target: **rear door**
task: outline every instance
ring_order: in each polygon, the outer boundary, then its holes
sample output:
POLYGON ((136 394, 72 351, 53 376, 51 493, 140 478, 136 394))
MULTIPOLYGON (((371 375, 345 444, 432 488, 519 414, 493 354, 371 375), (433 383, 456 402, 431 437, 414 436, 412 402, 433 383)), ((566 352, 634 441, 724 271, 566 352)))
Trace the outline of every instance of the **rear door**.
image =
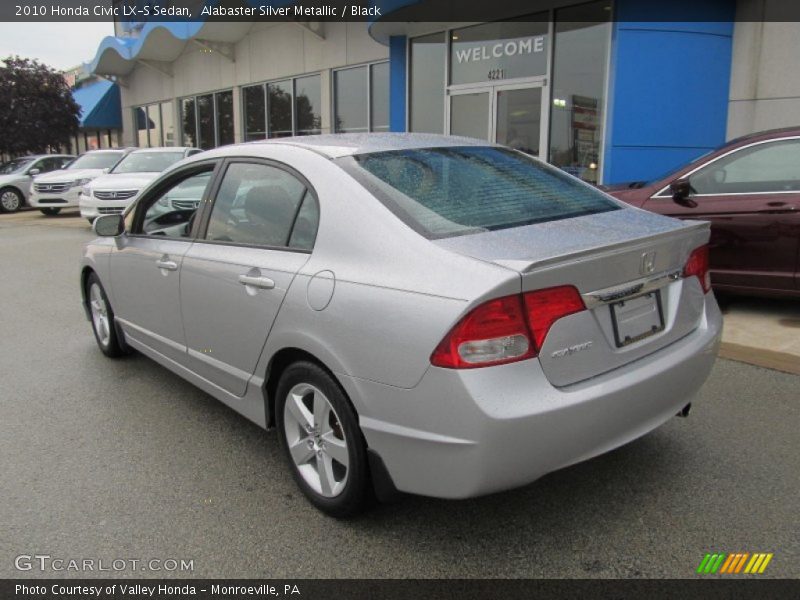
POLYGON ((693 206, 682 206, 672 199, 668 190, 663 190, 648 200, 643 208, 679 218, 707 220, 712 223, 711 256, 712 282, 717 285, 779 290, 795 290, 795 276, 800 245, 800 138, 786 138, 749 145, 722 156, 689 174, 688 178, 694 191, 690 199, 693 206))
POLYGON ((184 256, 181 274, 181 304, 190 368, 229 393, 239 396, 243 395, 284 297, 297 272, 308 259, 315 238, 318 219, 317 200, 306 181, 299 174, 280 164, 263 161, 231 160, 225 165, 222 179, 213 194, 213 203, 206 210, 199 239, 184 256))

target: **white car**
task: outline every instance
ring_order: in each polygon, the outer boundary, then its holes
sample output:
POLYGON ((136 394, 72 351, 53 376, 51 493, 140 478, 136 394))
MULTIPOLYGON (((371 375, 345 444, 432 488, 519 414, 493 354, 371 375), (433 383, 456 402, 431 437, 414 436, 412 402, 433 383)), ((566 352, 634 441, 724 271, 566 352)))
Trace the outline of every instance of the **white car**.
POLYGON ((133 151, 111 169, 108 174, 102 176, 83 186, 80 194, 79 203, 81 215, 91 222, 100 215, 121 213, 136 200, 140 191, 164 170, 182 159, 202 151, 196 148, 184 147, 165 147, 141 149, 133 151))
POLYGON ((29 205, 37 208, 44 214, 50 216, 58 214, 62 208, 77 207, 79 203, 79 196, 81 188, 97 177, 107 172, 126 155, 136 148, 120 148, 89 151, 83 154, 63 168, 36 176, 30 187, 29 205))

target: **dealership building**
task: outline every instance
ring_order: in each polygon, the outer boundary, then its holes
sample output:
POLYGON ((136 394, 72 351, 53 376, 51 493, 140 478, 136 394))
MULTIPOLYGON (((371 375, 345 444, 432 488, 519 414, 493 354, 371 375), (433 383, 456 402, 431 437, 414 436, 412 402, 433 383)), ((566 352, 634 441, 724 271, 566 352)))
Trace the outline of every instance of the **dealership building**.
POLYGON ((780 0, 685 0, 651 3, 639 0, 531 1, 524 14, 499 12, 491 22, 432 22, 424 19, 427 1, 385 0, 379 3, 383 16, 371 22, 336 21, 116 23, 116 36, 104 39, 87 69, 119 87, 122 109, 122 145, 191 145, 205 148, 266 138, 334 132, 405 131, 466 135, 506 144, 541 157, 588 181, 604 183, 651 178, 707 152, 732 137, 759 130, 797 124, 800 111, 800 76, 794 68, 800 49, 800 24, 769 19, 780 0))

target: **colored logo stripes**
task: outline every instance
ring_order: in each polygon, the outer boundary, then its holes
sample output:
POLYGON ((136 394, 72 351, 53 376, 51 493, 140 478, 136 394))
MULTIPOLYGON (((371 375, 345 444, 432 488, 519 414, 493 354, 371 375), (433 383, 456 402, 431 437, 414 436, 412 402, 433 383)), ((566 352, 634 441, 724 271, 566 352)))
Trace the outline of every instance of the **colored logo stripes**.
POLYGON ((773 553, 751 553, 733 553, 729 554, 723 553, 706 553, 696 572, 699 574, 713 574, 717 573, 724 574, 760 574, 764 572, 767 566, 773 557, 773 553))

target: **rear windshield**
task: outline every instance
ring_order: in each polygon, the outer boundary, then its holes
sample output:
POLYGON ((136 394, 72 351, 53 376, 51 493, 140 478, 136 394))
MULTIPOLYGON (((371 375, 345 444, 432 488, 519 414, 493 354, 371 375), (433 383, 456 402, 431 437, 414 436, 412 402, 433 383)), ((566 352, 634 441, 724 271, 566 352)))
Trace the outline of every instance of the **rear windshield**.
POLYGON ((113 167, 119 160, 123 154, 122 152, 99 152, 97 153, 87 153, 80 156, 75 160, 69 164, 68 169, 101 169, 113 167))
POLYGON ((117 174, 124 173, 147 172, 161 172, 173 164, 185 157, 184 152, 154 152, 138 151, 129 154, 114 167, 111 172, 117 174))
POLYGON ((339 159, 339 164, 412 228, 431 239, 445 238, 472 233, 510 228, 616 210, 619 206, 595 189, 523 154, 502 148, 470 146, 391 151, 359 155, 339 159))

